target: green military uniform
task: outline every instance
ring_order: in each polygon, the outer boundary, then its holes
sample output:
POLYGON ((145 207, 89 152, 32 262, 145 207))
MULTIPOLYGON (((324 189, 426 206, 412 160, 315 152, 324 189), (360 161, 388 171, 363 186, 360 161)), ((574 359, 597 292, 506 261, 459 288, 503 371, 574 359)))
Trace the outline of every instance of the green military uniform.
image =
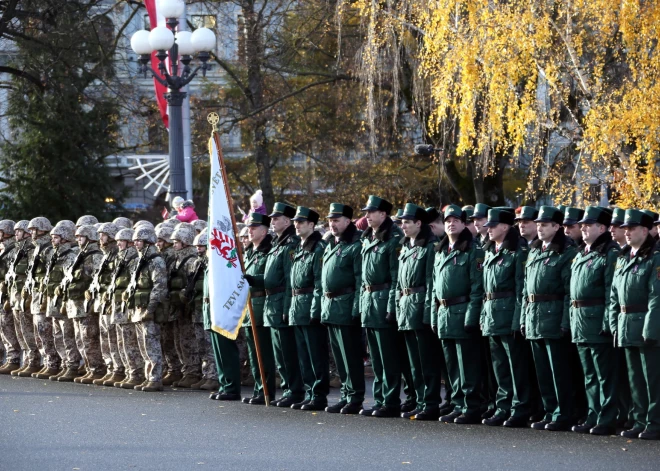
MULTIPOLYGON (((264 271, 268 254, 272 247, 272 236, 268 233, 256 248, 252 243, 245 251, 245 277, 250 285, 250 299, 254 320, 254 326, 250 320, 250 316, 246 316, 243 323, 247 344, 251 370, 255 382, 253 397, 242 399, 245 403, 261 404, 265 402, 262 380, 260 373, 256 350, 254 330, 257 334, 267 388, 270 400, 274 400, 276 387, 275 378, 276 370, 270 329, 264 326, 264 305, 266 294, 264 286, 264 271)), ((270 226, 270 218, 259 213, 251 213, 247 222, 247 226, 255 226, 259 225, 270 226)))
POLYGON ((491 239, 483 247, 485 253, 483 282, 485 295, 481 318, 482 333, 489 339, 492 366, 497 383, 496 408, 495 414, 484 422, 489 425, 521 426, 525 424, 530 413, 529 394, 529 366, 526 343, 520 333, 520 316, 524 278, 524 268, 528 252, 527 244, 514 226, 514 212, 497 209, 490 209, 485 227, 494 227, 501 223, 511 226, 500 245, 491 239))
MULTIPOLYGON (((321 319, 328 329, 331 347, 342 385, 340 391, 340 401, 325 411, 337 413, 349 406, 350 413, 358 413, 364 400, 365 388, 364 366, 362 358, 361 324, 358 293, 361 286, 361 233, 351 221, 342 234, 336 237, 331 237, 324 251, 322 266, 322 282, 323 296, 321 300, 321 319)), ((353 215, 353 208, 337 203, 331 203, 327 219, 346 217, 350 220, 353 215)))
MULTIPOLYGON (((587 250, 586 246, 579 251, 573 260, 570 293, 571 298, 570 321, 572 340, 576 344, 583 372, 588 411, 585 423, 572 428, 575 431, 585 433, 596 426, 600 426, 595 432, 599 434, 610 434, 615 430, 617 414, 616 391, 618 380, 618 365, 616 351, 612 344, 608 317, 606 313, 614 270, 619 252, 618 244, 613 241, 610 232, 606 231, 594 241, 587 250)), ((609 227, 611 216, 600 207, 588 207, 584 213, 584 218, 575 223, 590 224, 599 223, 609 227)))
MULTIPOLYGON (((292 297, 290 278, 291 268, 295 251, 300 239, 295 233, 294 225, 290 225, 275 241, 267 256, 264 272, 264 284, 266 295, 264 306, 264 326, 269 327, 271 335, 276 364, 282 381, 281 385, 283 393, 282 400, 287 399, 284 403, 288 406, 303 400, 304 396, 304 386, 302 372, 308 365, 302 365, 298 356, 294 329, 289 324, 289 313, 292 297)), ((283 203, 275 203, 271 217, 283 216, 292 219, 295 215, 295 208, 283 203)))
MULTIPOLYGON (((440 418, 443 422, 474 423, 479 422, 480 400, 480 389, 482 369, 481 347, 482 343, 479 331, 479 321, 483 298, 483 252, 466 227, 452 246, 448 234, 435 248, 433 279, 434 303, 432 307, 432 325, 441 340, 447 366, 449 379, 452 384, 452 398, 453 412, 440 418)), ((451 205, 444 210, 445 223, 449 217, 461 219, 465 223, 466 216, 459 206, 451 205)))
POLYGON ((433 302, 433 265, 435 257, 434 249, 438 242, 428 225, 429 215, 422 207, 408 203, 401 218, 423 222, 415 240, 405 237, 399 257, 399 270, 397 280, 397 303, 396 307, 398 327, 403 333, 411 372, 412 382, 416 395, 416 410, 409 412, 418 420, 432 420, 438 418, 441 399, 442 348, 438 338, 431 329, 431 309, 433 302))
MULTIPOLYGON (((401 355, 397 348, 396 302, 398 267, 398 260, 403 234, 388 215, 376 230, 370 227, 365 230, 362 236, 362 289, 360 295, 360 307, 362 326, 366 328, 367 337, 375 379, 373 384, 374 412, 370 414, 365 410, 364 415, 400 415, 401 368, 400 361, 401 355)), ((372 195, 363 211, 382 211, 389 215, 392 209, 391 203, 372 195)))
MULTIPOLYGON (((325 244, 320 233, 315 230, 308 238, 300 243, 296 250, 291 271, 291 286, 293 296, 289 313, 289 325, 294 326, 298 355, 304 367, 302 372, 306 391, 305 400, 301 406, 302 410, 323 410, 327 405, 327 396, 329 392, 329 370, 328 337, 326 326, 321 325, 321 299, 323 295, 321 276, 321 265, 325 244)), ((299 206, 293 221, 307 221, 317 224, 319 217, 318 213, 307 208, 299 206)))
MULTIPOLYGON (((560 228, 551 242, 544 248, 540 239, 533 242, 527 259, 521 316, 521 326, 527 339, 531 341, 534 361, 545 414, 544 420, 532 425, 536 429, 543 429, 553 421, 555 423, 547 429, 565 430, 569 427, 572 414, 572 395, 569 345, 567 339, 570 333, 569 311, 571 264, 576 252, 575 246, 560 228)), ((556 208, 542 205, 537 222, 554 222, 560 225, 563 221, 563 214, 556 208)))
MULTIPOLYGON (((632 429, 621 434, 629 438, 660 438, 660 346, 658 342, 660 338, 660 253, 654 250, 655 241, 650 234, 634 255, 629 245, 622 250, 616 266, 612 284, 609 317, 610 327, 619 347, 624 347, 632 398, 634 424, 632 429)), ((640 225, 648 228, 652 227, 653 221, 651 217, 637 210, 628 209, 625 214, 624 228, 640 225)))

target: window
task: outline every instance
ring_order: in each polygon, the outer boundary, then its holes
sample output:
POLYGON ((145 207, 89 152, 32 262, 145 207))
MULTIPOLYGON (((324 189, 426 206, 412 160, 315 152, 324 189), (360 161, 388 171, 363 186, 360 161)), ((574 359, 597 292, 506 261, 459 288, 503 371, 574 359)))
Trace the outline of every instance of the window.
POLYGON ((204 27, 211 29, 215 29, 216 25, 216 17, 213 15, 191 15, 191 22, 193 30, 204 27))

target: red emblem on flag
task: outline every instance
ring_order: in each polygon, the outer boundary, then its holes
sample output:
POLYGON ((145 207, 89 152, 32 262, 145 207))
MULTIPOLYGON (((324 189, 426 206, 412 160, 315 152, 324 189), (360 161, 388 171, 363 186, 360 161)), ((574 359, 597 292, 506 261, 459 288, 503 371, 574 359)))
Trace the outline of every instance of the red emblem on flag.
POLYGON ((231 236, 215 228, 212 229, 210 245, 215 252, 227 261, 227 268, 236 267, 238 258, 234 240, 231 236))

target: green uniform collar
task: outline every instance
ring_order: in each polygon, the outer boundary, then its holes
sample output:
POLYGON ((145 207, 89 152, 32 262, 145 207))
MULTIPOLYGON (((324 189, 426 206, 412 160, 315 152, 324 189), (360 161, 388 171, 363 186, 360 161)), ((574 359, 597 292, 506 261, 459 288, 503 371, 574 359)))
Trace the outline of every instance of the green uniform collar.
MULTIPOLYGON (((520 235, 518 229, 514 226, 512 226, 507 233, 504 240, 500 246, 500 250, 508 250, 514 252, 523 244, 524 240, 520 235)), ((489 239, 488 241, 484 243, 483 248, 484 252, 491 251, 495 252, 496 244, 494 241, 489 239)))
POLYGON ((302 250, 309 252, 313 252, 318 243, 322 240, 322 236, 319 231, 314 231, 304 242, 301 246, 302 250))
MULTIPOLYGON (((454 245, 453 249, 457 251, 466 252, 472 247, 474 240, 472 234, 466 227, 461 233, 457 241, 454 245)), ((448 235, 445 235, 441 242, 435 247, 435 252, 440 252, 448 247, 450 243, 448 235)))
MULTIPOLYGON (((649 257, 653 254, 656 242, 654 238, 649 234, 645 241, 635 255, 635 257, 640 257, 641 259, 645 259, 649 257)), ((622 250, 620 256, 628 259, 631 251, 633 247, 626 245, 622 250)))
MULTIPOLYGON (((556 234, 553 239, 548 246, 547 250, 556 252, 560 254, 564 252, 565 248, 569 246, 574 245, 571 240, 565 234, 563 228, 559 228, 558 232, 556 234)), ((537 238, 532 244, 532 248, 541 250, 543 245, 543 241, 537 238)))
MULTIPOLYGON (((432 232, 430 228, 427 224, 422 224, 420 231, 413 245, 419 247, 424 247, 428 242, 432 242, 436 237, 432 232)), ((410 238, 406 237, 403 242, 404 247, 410 247, 410 238)))
POLYGON ((386 217, 386 218, 374 234, 372 227, 367 228, 362 235, 363 238, 371 240, 372 234, 378 241, 385 242, 393 237, 393 231, 394 223, 390 217, 386 217))
POLYGON ((287 244, 294 235, 295 237, 295 227, 291 224, 280 236, 276 239, 275 244, 277 246, 281 246, 287 244))

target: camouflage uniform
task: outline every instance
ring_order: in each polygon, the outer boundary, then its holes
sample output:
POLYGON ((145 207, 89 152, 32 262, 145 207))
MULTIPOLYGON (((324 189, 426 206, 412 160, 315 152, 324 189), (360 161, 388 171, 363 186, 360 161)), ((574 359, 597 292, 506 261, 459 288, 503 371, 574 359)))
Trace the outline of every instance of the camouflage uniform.
POLYGON ((84 253, 81 257, 80 262, 77 267, 67 267, 67 271, 73 270, 73 280, 63 295, 67 298, 66 305, 67 316, 73 320, 78 348, 84 358, 88 371, 87 378, 100 379, 105 373, 105 366, 100 348, 99 314, 93 312, 87 313, 84 304, 84 293, 90 286, 94 272, 99 268, 103 255, 99 249, 96 231, 93 226, 83 225, 76 231, 76 236, 81 235, 87 237, 87 245, 83 249, 84 253))
MULTIPOLYGON (((8 291, 5 283, 3 282, 1 288, 3 295, 3 302, 0 306, 0 335, 6 352, 5 361, 7 363, 19 364, 21 359, 21 348, 16 331, 14 319, 9 303, 5 302, 8 291)), ((16 245, 13 235, 14 221, 4 220, 0 222, 0 229, 6 238, 0 242, 0 280, 4 280, 6 274, 9 268, 9 263, 14 257, 18 248, 16 245)))
MULTIPOLYGON (((131 275, 131 280, 137 280, 136 290, 132 298, 128 291, 124 293, 123 300, 128 301, 131 308, 131 321, 135 323, 140 350, 145 361, 145 376, 149 382, 158 384, 162 389, 162 353, 160 341, 161 331, 161 324, 166 318, 168 296, 167 285, 167 274, 164 260, 153 245, 146 245, 141 252, 134 270, 131 275)), ((155 244, 155 234, 151 231, 140 228, 135 231, 133 240, 143 239, 148 244, 155 244)))
MULTIPOLYGON (((114 289, 114 292, 108 291, 103 295, 110 299, 112 316, 110 320, 111 324, 116 326, 118 347, 123 363, 127 370, 129 380, 137 378, 143 380, 144 362, 138 343, 136 328, 136 324, 130 322, 129 309, 125 306, 122 310, 122 294, 128 285, 131 271, 135 268, 137 257, 137 250, 131 246, 119 252, 113 273, 114 287, 109 287, 109 291, 114 289)), ((117 240, 130 240, 134 231, 130 230, 117 232, 117 240)))

